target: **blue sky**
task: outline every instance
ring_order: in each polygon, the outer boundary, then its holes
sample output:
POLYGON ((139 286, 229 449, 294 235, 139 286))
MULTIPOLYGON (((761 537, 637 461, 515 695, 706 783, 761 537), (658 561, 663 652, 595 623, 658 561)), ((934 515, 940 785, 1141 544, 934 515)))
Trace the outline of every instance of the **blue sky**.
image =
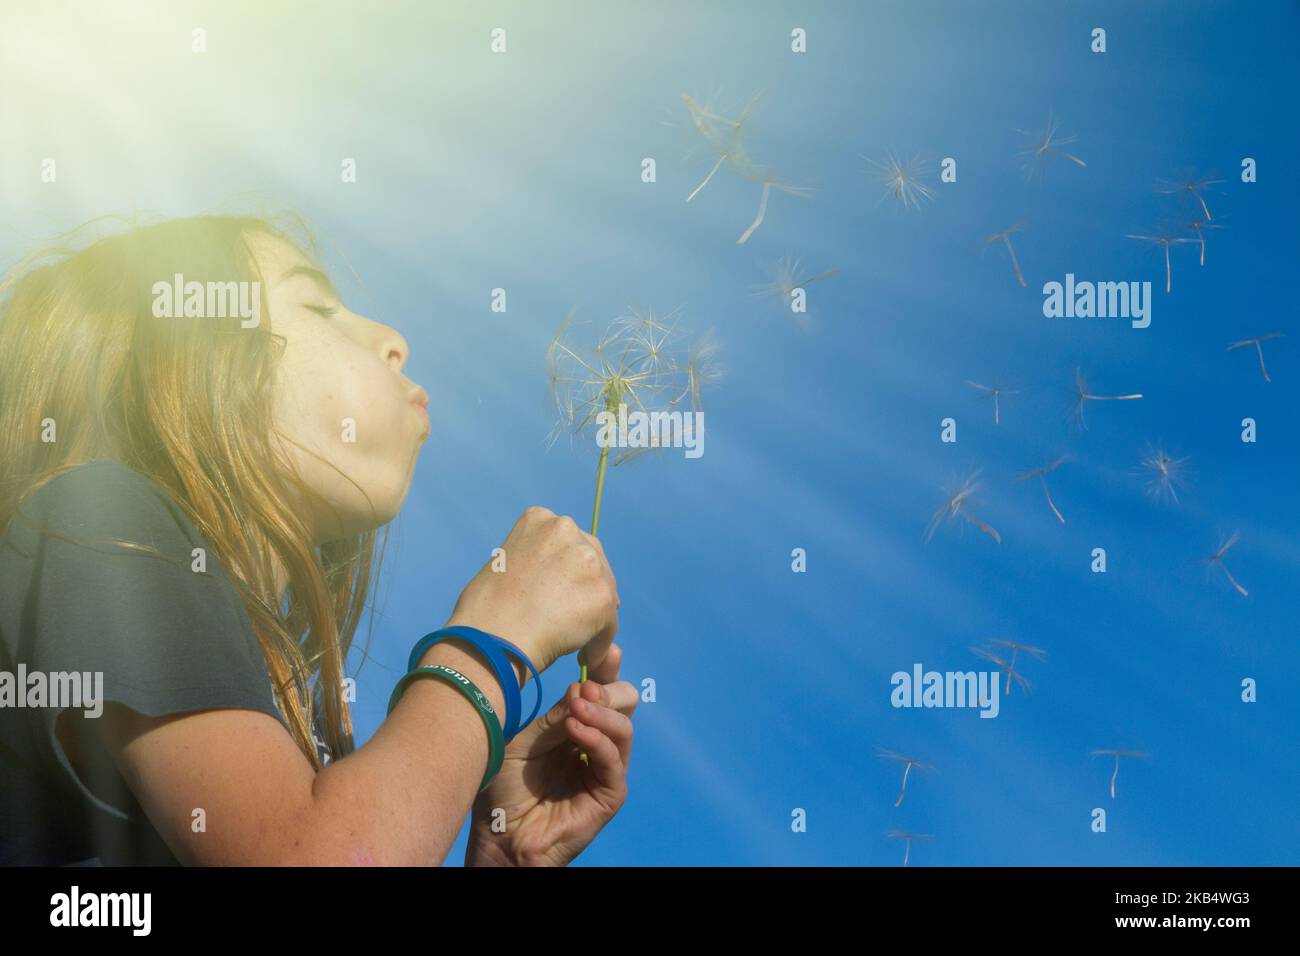
MULTIPOLYGON (((594 451, 561 443, 546 450, 545 346, 569 308, 599 324, 633 305, 681 312, 689 329, 717 331, 727 378, 705 396, 706 454, 636 461, 609 474, 600 534, 620 582, 625 679, 654 679, 658 699, 638 708, 629 803, 576 864, 898 865, 903 851, 886 830, 933 834, 912 850, 911 865, 1279 865, 1300 861, 1296 587, 1300 559, 1294 310, 1295 194, 1295 5, 1282 3, 698 4, 411 4, 371 7, 167 5, 97 25, 56 5, 21 22, 26 60, 9 55, 0 101, 10 141, 0 152, 0 250, 10 261, 37 239, 109 211, 190 214, 255 198, 309 218, 351 308, 399 327, 413 346, 407 373, 431 391, 434 430, 392 540, 355 712, 360 741, 374 732, 412 641, 442 623, 462 586, 529 503, 587 517, 593 488, 594 451), (993 721, 966 710, 892 708, 892 672, 982 668, 968 648, 999 636, 1046 649, 993 721), (681 94, 710 95, 732 112, 762 89, 745 140, 750 153, 813 196, 772 195, 764 224, 742 245, 760 190, 724 168, 689 206, 684 200, 713 163, 690 130, 681 94), (1042 316, 1043 282, 1151 281, 1152 323, 1042 316), (1123 237, 1191 218, 1192 208, 1152 187, 1191 168, 1225 181, 1205 196, 1216 223, 1201 267, 1194 246, 1175 247, 1170 295, 1158 250, 1123 237), (865 162, 891 153, 956 158, 958 177, 919 210, 897 208, 865 162), (810 286, 808 327, 751 293, 783 255, 838 275, 810 286), (952 483, 982 468, 975 513, 1000 531, 1002 543, 954 523, 924 542, 925 525, 952 483), (1135 472, 1147 441, 1189 460, 1179 506, 1151 502, 1135 472), (1016 153, 1053 113, 1086 168, 1060 158, 1027 182, 1016 153), (1086 431, 1067 422, 1076 366, 1101 394, 1142 392, 1140 401, 1089 403, 1086 431), (1227 565, 1250 593, 1244 599, 1200 562, 1233 530, 1241 534, 1227 565), (1013 476, 1067 450, 1073 459, 1050 478, 1059 524, 1035 484, 1013 476), (979 249, 982 237, 1020 221, 1021 289, 1001 249, 979 249), (876 756, 878 746, 914 754, 936 770, 914 775, 898 808, 899 769, 876 756), (1006 382, 999 426, 964 380, 1006 382), (1113 746, 1150 753, 1122 764, 1112 802, 1109 762, 1088 752, 1113 746), (1265 383, 1253 353, 1226 344, 1273 330, 1265 383), (40 184, 34 173, 44 156, 59 157, 60 183, 40 184), (490 55, 488 32, 505 26, 509 53, 490 55), (1089 832, 1092 807, 1108 810, 1108 833, 1089 832), (789 52, 791 28, 807 29, 808 53, 789 52), (357 158, 358 182, 339 182, 341 158, 357 158), (208 29, 208 53, 189 52, 193 27, 208 29), (1240 182, 1241 158, 1257 159, 1258 183, 1240 182), (1089 572, 1094 547, 1108 551, 1108 573, 1089 572), (1244 677, 1258 680, 1258 703, 1239 701, 1244 677), (1090 30, 1107 29, 1107 52, 1090 53, 1090 30), (957 419, 957 443, 939 442, 944 417, 957 419), (1258 442, 1239 440, 1243 417, 1257 419, 1258 442), (508 290, 507 313, 488 310, 495 287, 508 290), (807 573, 790 571, 793 547, 807 549, 807 573), (645 156, 657 159, 657 183, 639 180, 645 156), (793 809, 807 811, 807 833, 791 832, 793 809)), ((548 706, 577 672, 569 659, 544 674, 548 706)))

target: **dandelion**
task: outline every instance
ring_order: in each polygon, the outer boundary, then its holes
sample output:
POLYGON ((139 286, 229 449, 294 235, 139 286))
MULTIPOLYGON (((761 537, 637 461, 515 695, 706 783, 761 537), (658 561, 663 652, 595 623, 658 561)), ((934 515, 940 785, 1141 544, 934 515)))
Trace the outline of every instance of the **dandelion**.
POLYGON ((756 217, 736 242, 743 245, 764 220, 771 189, 776 189, 801 198, 807 198, 814 191, 807 187, 793 186, 776 177, 771 171, 755 163, 748 154, 743 141, 744 127, 759 96, 754 96, 737 117, 729 118, 699 103, 691 95, 683 94, 682 98, 690 115, 692 124, 716 154, 718 158, 705 177, 685 200, 689 203, 701 192, 724 164, 744 179, 761 184, 762 190, 756 217))
POLYGON ((999 533, 993 528, 971 513, 969 502, 972 496, 979 488, 976 480, 981 471, 977 470, 958 487, 949 497, 946 503, 934 513, 927 529, 925 541, 929 542, 940 525, 946 521, 951 522, 961 518, 987 534, 1000 544, 1001 540, 999 533))
POLYGON ((1036 172, 1042 170, 1052 155, 1059 155, 1081 167, 1086 167, 1086 163, 1077 156, 1065 151, 1061 147, 1073 144, 1078 138, 1073 136, 1063 137, 1058 135, 1059 123, 1050 114, 1045 129, 1040 133, 1023 130, 1016 131, 1030 138, 1027 147, 1021 151, 1020 155, 1025 162, 1024 166, 1027 178, 1033 178, 1036 172))
POLYGON ((983 393, 983 397, 992 397, 995 415, 995 425, 1000 424, 1000 396, 1004 394, 1018 394, 1019 389, 1010 389, 997 385, 985 385, 965 379, 965 384, 983 393))
MULTIPOLYGON (((551 401, 558 418, 550 443, 564 431, 576 436, 597 422, 602 412, 617 414, 621 405, 645 413, 670 410, 688 401, 695 412, 701 412, 701 392, 721 377, 715 361, 719 348, 708 332, 690 349, 683 348, 678 312, 660 318, 653 310, 632 309, 609 324, 588 353, 567 342, 574 313, 572 309, 547 347, 546 362, 551 401)), ((597 533, 609 456, 609 442, 601 442, 590 533, 597 533)), ((635 457, 647 449, 630 447, 615 457, 615 466, 635 457)), ((587 665, 580 657, 580 682, 587 679, 587 665)))
POLYGON ((1225 555, 1239 541, 1239 533, 1235 532, 1225 541, 1221 543, 1215 553, 1203 559, 1203 560, 1211 574, 1216 567, 1221 570, 1235 590, 1244 597, 1248 596, 1248 592, 1233 576, 1224 562, 1225 555))
POLYGON ((691 400, 692 411, 702 412, 702 399, 701 394, 704 388, 713 386, 720 382, 724 374, 717 361, 717 357, 721 347, 714 337, 713 330, 709 330, 689 349, 685 366, 686 378, 684 391, 669 403, 675 405, 688 396, 691 400))
POLYGON ((1024 472, 1016 476, 1017 480, 1027 480, 1036 477, 1040 479, 1046 500, 1054 514, 1063 525, 1065 523, 1065 519, 1053 501, 1047 482, 1047 475, 1053 472, 1068 460, 1068 456, 1062 456, 1042 467, 1024 472))
POLYGON ((1204 266, 1205 260, 1206 239, 1203 230, 1223 228, 1220 224, 1211 223, 1207 221, 1197 219, 1188 224, 1187 231, 1192 232, 1197 238, 1193 241, 1199 244, 1200 249, 1199 262, 1200 266, 1204 266))
MULTIPOLYGON (((573 317, 571 312, 547 348, 547 364, 552 404, 559 417, 550 442, 562 433, 580 434, 596 423, 601 412, 617 413, 620 406, 647 413, 654 409, 670 410, 690 398, 696 411, 700 411, 700 392, 719 377, 714 364, 718 347, 707 334, 691 351, 684 350, 677 311, 661 317, 651 310, 633 309, 609 323, 587 356, 565 341, 573 317)), ((600 501, 610 446, 602 446, 597 482, 597 497, 592 519, 593 535, 598 526, 600 501)), ((617 465, 641 450, 628 448, 614 458, 617 465)))
POLYGON ((1154 448, 1148 443, 1140 462, 1143 474, 1149 475, 1145 492, 1157 502, 1167 499, 1177 504, 1178 500, 1176 489, 1183 484, 1183 475, 1186 458, 1174 458, 1159 447, 1154 448))
POLYGON ((1171 269, 1170 246, 1178 244, 1196 243, 1196 240, 1180 236, 1172 235, 1167 232, 1162 232, 1155 235, 1145 235, 1127 234, 1126 238, 1150 242, 1162 247, 1166 266, 1166 293, 1171 292, 1171 269))
POLYGON ((1024 288, 1027 284, 1020 269, 1013 245, 1010 239, 1011 234, 1023 231, 1023 224, 1017 224, 1000 232, 995 232, 984 239, 982 246, 986 248, 990 245, 1000 240, 1006 247, 1018 282, 1024 288))
POLYGON ((869 163, 869 171, 877 174, 885 186, 884 198, 892 197, 905 208, 912 207, 918 208, 923 200, 927 201, 934 199, 934 191, 922 181, 930 174, 929 166, 923 162, 919 156, 906 161, 901 161, 891 153, 884 161, 878 162, 865 157, 860 157, 869 163))
POLYGON ((1015 668, 1017 656, 1022 653, 1042 660, 1046 658, 1046 652, 1041 649, 1009 640, 995 639, 990 644, 1002 649, 998 652, 972 646, 970 650, 978 656, 990 661, 1007 673, 1005 695, 1010 696, 1013 678, 1028 693, 1029 683, 1015 668))
POLYGON ((1204 193, 1208 192, 1210 186, 1220 184, 1222 180, 1199 178, 1193 173, 1178 179, 1157 181, 1156 192, 1168 195, 1179 195, 1184 198, 1191 197, 1200 205, 1206 221, 1211 221, 1212 217, 1204 198, 1204 193))
POLYGON ((1139 400, 1144 396, 1140 393, 1110 396, 1093 394, 1089 391, 1087 382, 1080 369, 1076 369, 1076 387, 1074 413, 1075 417, 1081 426, 1086 427, 1084 416, 1084 409, 1086 402, 1090 400, 1107 401, 1139 400))
POLYGON ((547 393, 559 421, 548 440, 548 445, 553 444, 566 425, 575 421, 576 410, 573 404, 575 393, 570 386, 575 380, 571 376, 570 366, 573 360, 568 347, 564 345, 564 339, 574 321, 576 309, 571 309, 552 338, 546 351, 547 393))
POLYGON ((904 867, 908 866, 910 855, 910 849, 913 841, 933 841, 933 835, 925 834, 915 834, 903 831, 891 831, 887 833, 887 838, 905 841, 906 846, 902 866, 904 867))
POLYGON ((1115 767, 1110 782, 1110 798, 1115 800, 1115 785, 1119 767, 1120 757, 1146 758, 1149 754, 1141 752, 1112 749, 1097 749, 1090 752, 1091 756, 1115 756, 1115 767))
POLYGON ((901 789, 894 806, 899 807, 903 801, 910 771, 914 767, 920 771, 930 771, 934 769, 931 765, 922 762, 911 757, 888 750, 880 748, 877 755, 883 759, 904 763, 905 768, 903 773, 901 789))
POLYGON ((1257 337, 1232 343, 1227 347, 1229 351, 1253 345, 1257 352, 1262 375, 1265 381, 1272 383, 1265 366, 1261 343, 1261 341, 1285 336, 1283 332, 1275 331, 1257 337))
POLYGON ((723 165, 729 162, 745 165, 750 163, 743 144, 743 128, 755 103, 759 100, 757 95, 748 103, 737 117, 733 119, 722 116, 699 103, 689 95, 683 94, 682 98, 688 110, 693 126, 719 157, 703 181, 691 192, 686 201, 692 201, 723 165))
POLYGON ((797 301, 796 294, 802 299, 808 285, 838 275, 839 269, 830 269, 814 275, 807 274, 803 269, 800 260, 787 255, 772 266, 769 270, 773 281, 754 287, 753 296, 779 298, 783 300, 787 309, 802 319, 807 313, 800 313, 800 307, 806 308, 806 302, 797 301))

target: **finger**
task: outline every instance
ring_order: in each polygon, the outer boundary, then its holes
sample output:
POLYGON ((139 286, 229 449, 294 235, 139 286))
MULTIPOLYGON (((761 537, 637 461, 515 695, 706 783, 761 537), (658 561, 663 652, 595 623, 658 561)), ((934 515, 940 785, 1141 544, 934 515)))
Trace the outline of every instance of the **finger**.
POLYGON ((570 700, 573 696, 572 689, 580 685, 575 681, 568 692, 543 713, 511 742, 512 746, 523 738, 529 748, 537 747, 544 749, 558 744, 565 739, 564 720, 571 715, 570 700))
POLYGON ((614 743, 619 753, 619 759, 626 764, 630 756, 633 734, 633 725, 630 717, 615 710, 581 696, 571 702, 571 708, 575 716, 583 723, 600 731, 614 743))
POLYGON ((609 684, 618 680, 622 656, 621 646, 612 642, 606 654, 597 667, 589 667, 588 674, 588 681, 593 681, 603 684, 609 684))
POLYGON ((614 591, 616 607, 621 606, 621 600, 618 594, 617 580, 612 570, 612 566, 609 562, 600 541, 596 536, 584 531, 583 533, 588 542, 597 552, 601 557, 606 571, 614 591))
POLYGON ((588 541, 598 552, 602 557, 606 557, 604 552, 603 545, 597 536, 584 531, 583 533, 588 541))
POLYGON ((565 719, 573 714, 571 705, 574 700, 588 694, 593 696, 586 698, 630 715, 638 699, 636 688, 628 682, 619 682, 607 686, 590 680, 586 682, 573 681, 569 684, 563 696, 531 723, 511 742, 511 746, 521 739, 528 747, 539 746, 543 749, 559 744, 565 737, 563 725, 565 719))
POLYGON ((613 643, 618 627, 618 613, 616 607, 611 613, 611 623, 590 640, 581 650, 580 662, 587 664, 589 674, 592 669, 600 667, 613 643))
POLYGON ((555 517, 555 513, 542 506, 534 505, 526 509, 516 521, 511 530, 511 534, 520 529, 525 525, 555 517))
POLYGON ((587 753, 589 758, 588 769, 598 789, 605 792, 605 802, 617 809, 621 804, 626 791, 626 768, 618 748, 612 740, 598 729, 591 727, 574 717, 570 717, 563 724, 571 739, 587 753))
POLYGON ((639 692, 636 686, 626 681, 603 683, 590 680, 579 685, 582 689, 581 694, 585 699, 594 701, 630 717, 640 701, 639 692))

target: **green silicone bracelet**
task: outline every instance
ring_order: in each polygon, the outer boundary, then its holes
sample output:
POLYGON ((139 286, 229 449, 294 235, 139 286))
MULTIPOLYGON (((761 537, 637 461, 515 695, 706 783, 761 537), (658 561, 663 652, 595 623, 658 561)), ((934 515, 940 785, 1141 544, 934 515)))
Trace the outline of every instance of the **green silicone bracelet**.
POLYGON ((465 676, 451 667, 440 664, 415 668, 402 677, 394 688, 388 707, 388 715, 392 712, 407 684, 420 677, 432 677, 457 688, 474 704, 486 726, 489 740, 489 756, 488 767, 480 785, 479 791, 485 788, 503 765, 505 744, 503 733, 499 719, 489 699, 465 676))

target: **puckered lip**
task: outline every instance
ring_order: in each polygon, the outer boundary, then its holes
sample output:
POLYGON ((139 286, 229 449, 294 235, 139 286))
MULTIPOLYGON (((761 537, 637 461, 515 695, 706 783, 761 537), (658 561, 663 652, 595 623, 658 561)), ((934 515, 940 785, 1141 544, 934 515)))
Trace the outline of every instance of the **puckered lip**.
POLYGON ((430 400, 427 392, 422 387, 418 387, 411 394, 409 398, 410 403, 419 406, 427 413, 430 400))

